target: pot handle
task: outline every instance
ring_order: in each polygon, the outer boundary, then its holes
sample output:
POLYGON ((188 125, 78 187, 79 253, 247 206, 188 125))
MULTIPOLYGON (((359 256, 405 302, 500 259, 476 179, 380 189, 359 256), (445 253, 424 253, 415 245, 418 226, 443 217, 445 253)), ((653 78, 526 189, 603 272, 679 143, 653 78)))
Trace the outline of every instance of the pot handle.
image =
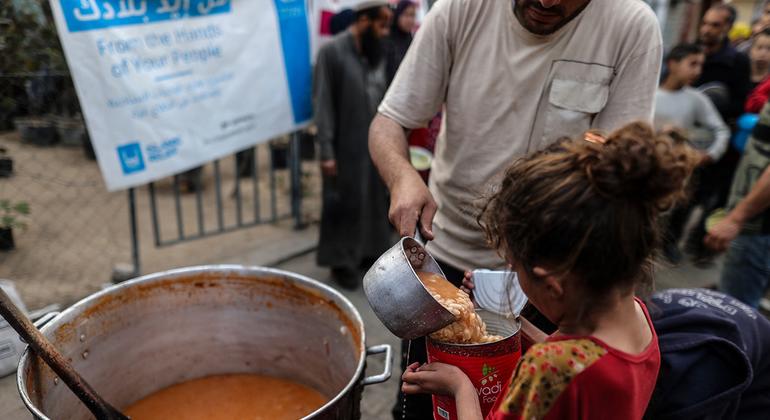
MULTIPOLYGON (((34 320, 33 325, 39 330, 49 322, 61 313, 58 311, 53 311, 45 314, 35 321, 34 320)), ((23 337, 19 336, 19 340, 24 344, 28 344, 26 340, 23 337)))
POLYGON ((36 328, 40 329, 61 313, 58 311, 53 311, 45 314, 38 319, 33 323, 36 328))
POLYGON ((413 238, 419 243, 423 245, 427 244, 426 243, 420 232, 420 225, 418 224, 414 235, 413 238))
POLYGON ((385 364, 383 373, 367 377, 363 379, 362 384, 364 386, 386 382, 391 377, 392 371, 392 347, 386 343, 381 345, 373 346, 366 349, 366 357, 377 354, 385 353, 385 364))

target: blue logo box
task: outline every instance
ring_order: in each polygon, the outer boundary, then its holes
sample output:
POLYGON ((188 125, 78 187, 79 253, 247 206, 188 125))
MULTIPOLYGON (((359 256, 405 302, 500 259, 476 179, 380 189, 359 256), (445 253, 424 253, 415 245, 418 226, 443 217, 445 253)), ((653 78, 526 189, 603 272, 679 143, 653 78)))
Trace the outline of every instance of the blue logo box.
POLYGON ((140 144, 137 142, 127 144, 117 147, 117 151, 123 172, 126 175, 138 172, 145 170, 145 165, 140 144))

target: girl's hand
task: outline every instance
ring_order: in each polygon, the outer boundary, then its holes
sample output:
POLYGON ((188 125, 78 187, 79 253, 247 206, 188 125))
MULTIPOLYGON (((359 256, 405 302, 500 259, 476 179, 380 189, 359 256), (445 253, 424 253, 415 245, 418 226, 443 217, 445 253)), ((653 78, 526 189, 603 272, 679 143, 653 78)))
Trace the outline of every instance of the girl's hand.
POLYGON ((468 270, 469 271, 465 271, 464 276, 460 289, 472 296, 473 290, 475 286, 472 275, 472 271, 468 270))
POLYGON ((478 307, 474 297, 473 293, 475 286, 473 278, 472 271, 468 270, 469 271, 465 271, 463 280, 460 289, 469 295, 474 306, 474 307, 478 307))
POLYGON ((412 363, 406 370, 402 376, 402 391, 406 394, 413 394, 424 393, 455 396, 461 389, 468 386, 472 386, 470 379, 458 368, 454 366, 442 363, 431 363, 420 366, 420 363, 412 363))

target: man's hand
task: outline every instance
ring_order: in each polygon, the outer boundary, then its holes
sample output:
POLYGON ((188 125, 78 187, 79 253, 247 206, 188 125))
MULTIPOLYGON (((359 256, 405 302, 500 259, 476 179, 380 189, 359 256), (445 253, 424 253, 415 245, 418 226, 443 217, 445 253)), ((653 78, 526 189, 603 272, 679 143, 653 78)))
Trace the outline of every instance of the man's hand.
POLYGON ((435 239, 432 229, 433 218, 437 210, 437 206, 429 190, 417 172, 403 174, 391 187, 391 203, 389 213, 389 219, 402 237, 414 235, 419 222, 424 239, 429 240, 435 239))
POLYGON ((322 175, 328 177, 337 177, 337 164, 336 160, 322 160, 320 164, 321 168, 322 175))
POLYGON ((430 192, 422 179, 410 162, 407 138, 407 131, 395 121, 379 113, 374 119, 370 128, 369 144, 371 158, 378 169, 391 194, 391 203, 389 213, 390 221, 401 236, 413 236, 419 223, 422 236, 426 240, 434 239, 432 228, 433 218, 437 210, 437 206, 430 192))
POLYGON ((729 215, 709 230, 709 231, 704 239, 704 242, 707 247, 715 251, 720 252, 726 251, 730 244, 739 234, 742 228, 742 224, 729 215))
POLYGON ((424 393, 455 396, 464 386, 470 385, 472 387, 470 380, 460 369, 454 366, 442 363, 431 363, 420 366, 420 363, 412 363, 406 370, 402 376, 402 391, 406 394, 413 394, 424 393))
POLYGON ((751 188, 748 194, 741 200, 737 204, 724 219, 711 228, 704 240, 705 245, 716 251, 723 251, 727 249, 732 241, 738 236, 745 222, 755 217, 770 208, 770 165, 763 170, 761 175, 751 188))

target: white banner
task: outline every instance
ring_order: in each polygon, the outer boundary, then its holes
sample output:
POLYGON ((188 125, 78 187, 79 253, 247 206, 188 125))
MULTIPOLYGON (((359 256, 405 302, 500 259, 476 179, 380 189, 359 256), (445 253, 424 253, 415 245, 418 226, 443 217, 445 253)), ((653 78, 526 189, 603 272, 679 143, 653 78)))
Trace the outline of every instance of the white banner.
POLYGON ((74 81, 101 170, 108 189, 113 190, 139 185, 188 169, 302 127, 311 119, 311 33, 305 0, 50 0, 59 34, 74 81))

